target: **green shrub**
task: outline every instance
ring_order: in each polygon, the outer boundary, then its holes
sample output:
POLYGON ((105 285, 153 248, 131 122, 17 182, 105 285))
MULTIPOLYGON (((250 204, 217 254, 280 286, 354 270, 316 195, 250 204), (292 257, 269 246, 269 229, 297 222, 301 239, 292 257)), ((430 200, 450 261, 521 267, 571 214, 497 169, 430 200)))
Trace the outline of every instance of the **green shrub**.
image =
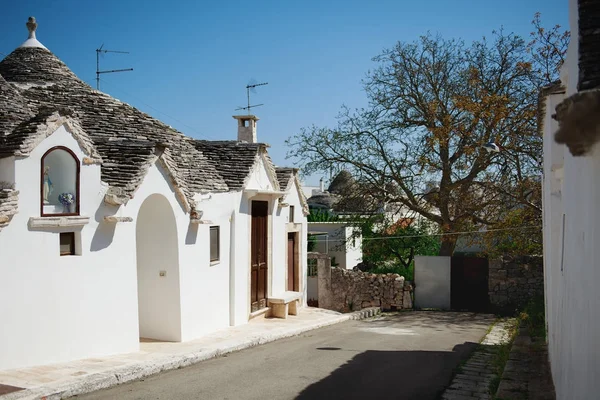
POLYGON ((546 339, 545 305, 543 296, 536 296, 529 301, 519 316, 523 322, 522 322, 527 329, 531 337, 538 337, 546 339))

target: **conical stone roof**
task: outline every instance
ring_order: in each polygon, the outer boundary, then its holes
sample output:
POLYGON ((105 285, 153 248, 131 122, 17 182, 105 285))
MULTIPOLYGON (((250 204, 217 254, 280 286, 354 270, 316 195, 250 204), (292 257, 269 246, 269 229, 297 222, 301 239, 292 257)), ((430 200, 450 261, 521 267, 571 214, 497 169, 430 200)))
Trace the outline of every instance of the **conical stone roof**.
POLYGON ((227 156, 222 156, 224 152, 235 152, 237 156, 229 158, 236 163, 233 167, 253 165, 259 150, 266 145, 240 146, 233 145, 236 141, 225 141, 202 144, 131 106, 94 89, 80 79, 56 55, 41 45, 17 48, 0 63, 0 115, 0 158, 18 153, 20 148, 52 112, 75 119, 91 140, 102 159, 101 179, 127 196, 132 196, 144 177, 150 163, 156 160, 156 155, 166 153, 170 170, 176 182, 192 205, 193 193, 220 192, 239 189, 242 180, 238 175, 249 173, 251 169, 236 170, 234 180, 228 172, 227 156), (218 153, 223 161, 217 168, 214 161, 204 154, 203 150, 210 151, 211 155, 218 153))

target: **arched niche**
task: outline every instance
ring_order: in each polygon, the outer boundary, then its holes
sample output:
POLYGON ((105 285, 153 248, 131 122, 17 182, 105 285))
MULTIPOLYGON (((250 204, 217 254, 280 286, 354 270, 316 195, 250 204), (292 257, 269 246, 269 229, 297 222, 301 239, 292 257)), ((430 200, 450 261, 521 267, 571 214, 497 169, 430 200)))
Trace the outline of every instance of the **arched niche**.
POLYGON ((42 157, 41 162, 40 194, 41 216, 66 215, 80 215, 80 162, 76 155, 68 148, 61 146, 57 146, 48 150, 42 157))

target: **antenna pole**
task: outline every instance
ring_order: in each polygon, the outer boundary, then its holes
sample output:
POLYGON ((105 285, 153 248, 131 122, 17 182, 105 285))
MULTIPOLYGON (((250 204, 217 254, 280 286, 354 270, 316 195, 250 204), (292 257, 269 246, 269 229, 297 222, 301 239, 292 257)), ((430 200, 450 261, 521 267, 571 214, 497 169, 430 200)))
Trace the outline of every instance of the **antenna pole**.
POLYGON ((248 115, 250 115, 250 108, 251 110, 250 101, 250 87, 248 86, 246 87, 247 91, 247 107, 248 115))
POLYGON ((96 50, 97 56, 96 54, 97 61, 96 78, 96 82, 97 90, 99 90, 100 74, 107 73, 123 72, 128 71, 133 71, 133 68, 110 70, 101 71, 100 69, 99 62, 99 57, 100 53, 112 53, 129 54, 129 52, 123 51, 119 51, 109 50, 103 49, 103 44, 96 50))
POLYGON ((99 90, 99 82, 100 78, 99 69, 99 50, 96 50, 97 67, 96 72, 96 89, 99 90))
POLYGON ((241 107, 236 109, 236 111, 239 110, 247 110, 249 116, 251 113, 251 108, 252 108, 264 105, 263 104, 251 105, 250 102, 250 89, 252 89, 258 86, 268 85, 268 82, 264 82, 266 83, 250 84, 246 86, 247 94, 247 107, 241 107))

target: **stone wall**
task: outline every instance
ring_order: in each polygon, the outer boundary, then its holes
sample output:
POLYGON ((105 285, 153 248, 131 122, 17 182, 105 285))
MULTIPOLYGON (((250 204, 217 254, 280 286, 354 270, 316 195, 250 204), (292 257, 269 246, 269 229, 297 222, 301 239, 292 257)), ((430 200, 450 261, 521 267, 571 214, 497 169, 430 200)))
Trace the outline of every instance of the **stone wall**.
POLYGON ((532 256, 510 257, 505 256, 498 260, 489 260, 489 294, 490 302, 493 306, 502 307, 510 305, 521 305, 528 302, 529 299, 536 295, 543 295, 544 283, 543 258, 540 256, 532 256))
POLYGON ((330 309, 341 312, 355 311, 369 307, 380 307, 384 310, 412 309, 413 305, 412 297, 413 287, 405 278, 397 274, 375 274, 338 268, 331 268, 331 286, 330 309))

